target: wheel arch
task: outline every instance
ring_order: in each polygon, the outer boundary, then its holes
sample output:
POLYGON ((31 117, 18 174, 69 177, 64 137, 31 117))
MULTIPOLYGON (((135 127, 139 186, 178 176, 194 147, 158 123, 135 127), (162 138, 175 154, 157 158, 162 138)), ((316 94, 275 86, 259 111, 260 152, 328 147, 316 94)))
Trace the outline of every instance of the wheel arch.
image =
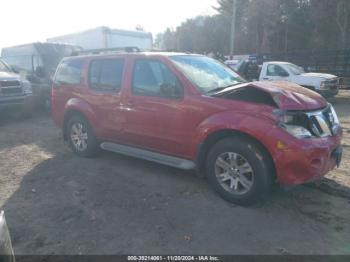
POLYGON ((65 107, 63 119, 63 123, 62 127, 63 135, 64 139, 67 140, 67 124, 70 118, 74 115, 78 115, 82 117, 87 121, 94 132, 96 135, 96 131, 94 127, 95 126, 96 118, 95 114, 93 110, 89 104, 85 101, 81 99, 75 98, 71 98, 67 103, 65 107))
POLYGON ((240 137, 252 141, 268 158, 268 165, 273 173, 274 177, 276 177, 276 169, 271 152, 268 149, 264 144, 255 137, 247 133, 238 130, 230 129, 222 129, 209 134, 197 148, 196 160, 197 172, 198 176, 203 177, 205 176, 205 164, 208 153, 210 149, 214 145, 219 141, 226 138, 233 137, 240 137))

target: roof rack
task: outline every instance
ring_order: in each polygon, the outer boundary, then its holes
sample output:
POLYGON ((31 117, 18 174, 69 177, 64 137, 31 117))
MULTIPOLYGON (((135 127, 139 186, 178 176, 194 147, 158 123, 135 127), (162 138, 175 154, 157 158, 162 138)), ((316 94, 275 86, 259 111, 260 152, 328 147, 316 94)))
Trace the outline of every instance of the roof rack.
POLYGON ((142 51, 137 47, 119 47, 118 48, 114 48, 96 49, 77 51, 76 55, 95 55, 99 54, 118 53, 137 53, 142 51))

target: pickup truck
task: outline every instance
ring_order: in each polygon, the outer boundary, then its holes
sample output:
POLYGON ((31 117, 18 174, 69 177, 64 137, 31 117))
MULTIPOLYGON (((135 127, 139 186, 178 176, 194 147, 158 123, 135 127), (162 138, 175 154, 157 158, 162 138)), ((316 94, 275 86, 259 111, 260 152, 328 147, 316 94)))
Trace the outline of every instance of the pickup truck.
POLYGON ((32 90, 30 82, 26 80, 18 74, 14 72, 12 68, 0 59, 0 111, 9 110, 14 110, 18 111, 24 116, 30 115, 32 109, 33 103, 33 99, 32 90))
POLYGON ((290 82, 295 83, 299 85, 314 91, 318 93, 327 98, 333 97, 339 93, 339 89, 341 84, 341 79, 334 75, 321 73, 305 73, 303 68, 288 62, 265 62, 262 67, 259 78, 260 81, 270 81, 281 80, 290 82))
POLYGON ((342 130, 335 109, 319 94, 292 83, 284 82, 247 82, 231 69, 220 62, 205 56, 177 53, 134 52, 129 54, 124 52, 99 55, 88 55, 64 58, 59 65, 53 81, 52 96, 52 113, 55 124, 62 129, 63 137, 69 144, 74 153, 82 157, 92 157, 100 148, 110 151, 135 157, 186 170, 196 170, 198 175, 207 177, 210 184, 224 199, 240 205, 250 205, 265 198, 275 183, 283 185, 297 185, 319 179, 339 165, 342 157, 342 130))

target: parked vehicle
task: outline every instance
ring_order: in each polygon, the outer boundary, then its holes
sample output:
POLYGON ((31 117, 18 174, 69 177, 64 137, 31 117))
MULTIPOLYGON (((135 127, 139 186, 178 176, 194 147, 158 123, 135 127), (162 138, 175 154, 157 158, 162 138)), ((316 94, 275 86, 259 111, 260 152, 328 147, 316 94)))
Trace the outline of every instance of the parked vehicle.
POLYGON ((24 115, 30 115, 32 109, 33 101, 32 90, 30 82, 24 79, 18 74, 15 73, 10 66, 5 63, 4 61, 0 60, 0 111, 5 110, 9 110, 14 109, 20 111, 24 115))
POLYGON ((81 50, 81 48, 77 46, 57 44, 47 43, 32 43, 30 44, 3 48, 1 55, 3 60, 4 60, 17 72, 25 75, 32 85, 35 105, 44 106, 49 109, 51 102, 50 99, 52 78, 61 59, 66 56, 70 56, 74 53, 81 50))
POLYGON ((153 38, 151 33, 140 31, 132 31, 116 29, 111 29, 107 27, 97 27, 99 28, 91 29, 86 31, 60 36, 55 37, 47 39, 48 42, 53 43, 62 43, 81 46, 85 50, 103 49, 107 49, 118 48, 128 46, 133 46, 138 48, 142 50, 151 50, 153 45, 153 38))
POLYGON ((68 141, 73 151, 80 156, 87 157, 93 156, 98 148, 144 159, 187 170, 196 168, 198 175, 206 175, 213 188, 226 200, 242 205, 252 204, 268 195, 275 181, 283 185, 297 185, 319 179, 340 164, 342 153, 341 141, 342 131, 336 112, 319 94, 292 83, 284 82, 259 82, 247 83, 236 73, 218 61, 204 56, 175 53, 151 53, 126 53, 65 58, 59 66, 54 79, 52 96, 54 121, 58 127, 62 128, 64 139, 68 141))
POLYGON ((259 81, 265 81, 282 80, 292 82, 317 92, 323 96, 327 98, 332 97, 338 94, 341 83, 341 79, 334 75, 327 74, 321 73, 305 73, 304 69, 296 65, 290 63, 284 62, 265 62, 262 67, 260 74, 259 81))
POLYGON ((4 213, 2 210, 0 213, 0 260, 3 262, 15 262, 15 259, 10 236, 6 222, 4 213))
POLYGON ((307 50, 291 51, 279 53, 273 53, 253 54, 249 55, 249 60, 253 61, 257 61, 260 66, 263 62, 274 61, 287 61, 294 64, 298 65, 302 67, 307 71, 314 72, 323 73, 335 75, 342 78, 342 83, 341 88, 346 89, 350 88, 350 49, 343 49, 341 50, 307 50))

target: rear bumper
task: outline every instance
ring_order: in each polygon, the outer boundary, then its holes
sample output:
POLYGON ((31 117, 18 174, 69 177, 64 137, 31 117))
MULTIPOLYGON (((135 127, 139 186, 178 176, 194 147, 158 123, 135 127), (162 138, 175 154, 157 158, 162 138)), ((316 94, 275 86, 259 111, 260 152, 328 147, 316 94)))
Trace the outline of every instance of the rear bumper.
POLYGON ((23 95, 21 96, 1 97, 0 98, 0 111, 11 110, 21 109, 24 110, 32 110, 33 106, 34 97, 31 95, 23 95))
POLYGON ((285 149, 280 151, 274 159, 279 183, 285 185, 297 185, 318 180, 334 169, 340 164, 342 147, 341 146, 342 133, 340 132, 338 135, 331 137, 299 140, 291 144, 285 149))

